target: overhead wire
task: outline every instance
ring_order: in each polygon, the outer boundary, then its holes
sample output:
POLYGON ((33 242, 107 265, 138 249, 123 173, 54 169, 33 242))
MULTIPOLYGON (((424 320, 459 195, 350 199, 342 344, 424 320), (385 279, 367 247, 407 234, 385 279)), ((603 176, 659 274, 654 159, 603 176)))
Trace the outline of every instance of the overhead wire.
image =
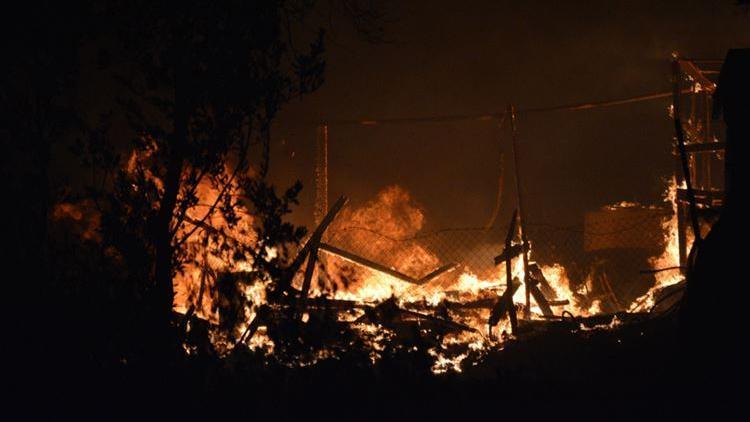
MULTIPOLYGON (((504 118, 508 112, 503 110, 501 112, 477 114, 456 114, 386 118, 337 119, 320 121, 319 124, 326 125, 351 125, 372 126, 388 124, 427 123, 435 123, 465 121, 483 121, 500 120, 504 118)), ((542 107, 524 108, 517 109, 517 114, 529 114, 560 111, 577 111, 656 100, 673 96, 673 92, 657 92, 624 98, 559 105, 542 107)))

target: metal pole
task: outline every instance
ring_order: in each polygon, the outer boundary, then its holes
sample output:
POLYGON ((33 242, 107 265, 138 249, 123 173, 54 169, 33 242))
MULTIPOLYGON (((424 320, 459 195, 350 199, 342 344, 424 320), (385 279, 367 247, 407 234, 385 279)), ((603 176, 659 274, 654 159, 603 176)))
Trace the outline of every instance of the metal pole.
POLYGON ((317 127, 316 140, 315 187, 315 204, 314 215, 315 225, 319 224, 328 211, 328 126, 324 124, 317 127))
POLYGON ((524 318, 528 320, 531 316, 530 305, 530 290, 526 284, 529 279, 528 251, 529 249, 528 241, 525 229, 525 216, 522 198, 522 186, 520 174, 518 139, 517 134, 516 111, 515 106, 511 104, 509 107, 509 111, 511 118, 512 140, 512 146, 514 158, 514 166, 519 219, 519 229, 524 250, 522 255, 524 271, 525 297, 525 305, 524 318))

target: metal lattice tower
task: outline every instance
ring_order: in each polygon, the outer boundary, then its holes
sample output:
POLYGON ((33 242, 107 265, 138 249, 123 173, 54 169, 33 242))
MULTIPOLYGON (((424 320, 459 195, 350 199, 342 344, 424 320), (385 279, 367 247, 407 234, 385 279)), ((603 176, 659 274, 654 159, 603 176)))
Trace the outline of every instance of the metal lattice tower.
POLYGON ((317 127, 316 136, 315 175, 315 198, 314 219, 316 225, 320 223, 328 211, 328 125, 321 125, 317 127))

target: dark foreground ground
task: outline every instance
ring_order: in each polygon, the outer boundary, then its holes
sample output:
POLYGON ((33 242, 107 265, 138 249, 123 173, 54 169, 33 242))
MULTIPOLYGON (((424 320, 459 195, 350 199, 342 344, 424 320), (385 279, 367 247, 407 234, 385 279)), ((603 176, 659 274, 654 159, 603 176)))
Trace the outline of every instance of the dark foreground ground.
POLYGON ((726 373, 727 363, 716 363, 717 372, 698 364, 700 357, 686 349, 679 337, 674 316, 627 324, 611 330, 577 331, 549 327, 523 336, 500 350, 492 351, 474 365, 469 358, 462 372, 434 376, 430 370, 431 358, 420 351, 394 353, 371 366, 364 355, 355 350, 304 368, 289 368, 247 351, 240 351, 224 359, 191 358, 165 369, 123 362, 108 368, 80 366, 84 360, 58 359, 29 387, 37 405, 28 408, 33 411, 82 412, 104 417, 162 409, 173 415, 185 413, 189 416, 231 413, 246 418, 313 420, 343 419, 354 420, 417 418, 458 419, 480 414, 492 419, 510 418, 571 420, 576 419, 624 420, 683 419, 710 412, 712 419, 734 411, 747 388, 733 384, 732 375, 726 373))

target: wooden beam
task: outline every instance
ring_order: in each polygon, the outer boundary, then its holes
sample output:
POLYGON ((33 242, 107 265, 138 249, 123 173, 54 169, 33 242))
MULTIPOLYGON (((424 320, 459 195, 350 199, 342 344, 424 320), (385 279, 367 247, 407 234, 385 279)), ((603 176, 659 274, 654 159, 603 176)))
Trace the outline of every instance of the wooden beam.
POLYGON ((492 307, 488 324, 490 329, 499 323, 504 317, 507 312, 514 312, 515 308, 512 301, 513 296, 520 286, 521 282, 514 281, 512 284, 512 289, 507 289, 502 296, 498 299, 493 307, 492 307))
POLYGON ((547 300, 544 295, 541 291, 537 286, 538 283, 532 282, 527 282, 526 285, 526 289, 534 299, 537 304, 545 316, 550 316, 554 315, 547 300))
POLYGON ((700 84, 702 88, 711 93, 715 92, 716 84, 707 78, 700 70, 693 61, 687 60, 678 60, 679 65, 683 72, 688 75, 696 82, 700 84))
POLYGON ((725 150, 726 146, 726 142, 693 142, 685 145, 685 151, 689 153, 708 153, 725 150))
POLYGON ((311 284, 312 278, 315 272, 316 263, 318 257, 319 237, 316 236, 311 239, 312 244, 308 256, 307 265, 305 270, 303 283, 297 303, 296 316, 301 319, 306 303, 306 299, 308 295, 311 284))
POLYGON ((320 243, 319 249, 325 252, 336 255, 342 258, 376 271, 384 273, 406 282, 414 284, 420 284, 419 280, 413 278, 394 269, 354 254, 326 243, 320 243))
POLYGON ((291 286, 291 282, 297 272, 301 267, 310 251, 312 245, 320 242, 325 231, 348 201, 348 200, 345 196, 341 196, 329 211, 313 233, 308 241, 298 253, 295 259, 286 271, 286 275, 282 279, 282 284, 286 287, 291 286))
MULTIPOLYGON (((511 326, 511 333, 517 333, 517 317, 512 297, 514 293, 512 272, 511 259, 505 259, 506 275, 506 293, 512 292, 500 300, 505 302, 505 306, 509 315, 511 326)), ((509 253, 512 246, 513 237, 515 237, 518 211, 517 207, 513 213, 505 241, 505 248, 509 253)))
POLYGON ((514 245, 506 246, 502 253, 494 258, 495 265, 498 265, 510 259, 511 260, 517 257, 526 252, 528 252, 529 248, 528 244, 516 244, 514 245))
POLYGON ((537 263, 531 263, 529 270, 531 278, 537 283, 540 290, 545 296, 548 300, 553 299, 551 300, 557 299, 557 293, 552 287, 549 282, 544 275, 541 269, 537 263))

